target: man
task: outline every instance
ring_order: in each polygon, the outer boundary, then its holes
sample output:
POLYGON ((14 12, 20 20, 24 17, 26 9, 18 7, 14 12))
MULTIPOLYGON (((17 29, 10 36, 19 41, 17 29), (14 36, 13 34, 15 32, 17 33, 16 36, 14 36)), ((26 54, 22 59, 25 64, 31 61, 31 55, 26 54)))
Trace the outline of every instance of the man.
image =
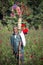
POLYGON ((18 60, 21 60, 22 64, 23 65, 24 57, 24 49, 21 37, 18 32, 18 27, 14 26, 13 29, 13 33, 11 37, 11 44, 13 49, 13 53, 15 56, 16 58, 19 65, 20 63, 18 60))

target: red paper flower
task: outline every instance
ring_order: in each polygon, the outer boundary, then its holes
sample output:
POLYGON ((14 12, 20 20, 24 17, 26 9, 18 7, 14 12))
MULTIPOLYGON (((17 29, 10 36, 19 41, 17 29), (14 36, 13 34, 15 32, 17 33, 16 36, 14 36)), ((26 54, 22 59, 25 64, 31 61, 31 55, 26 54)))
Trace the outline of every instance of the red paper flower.
POLYGON ((28 32, 28 28, 26 28, 22 30, 24 34, 27 34, 28 32))
POLYGON ((21 27, 25 27, 27 25, 23 24, 22 23, 21 27))

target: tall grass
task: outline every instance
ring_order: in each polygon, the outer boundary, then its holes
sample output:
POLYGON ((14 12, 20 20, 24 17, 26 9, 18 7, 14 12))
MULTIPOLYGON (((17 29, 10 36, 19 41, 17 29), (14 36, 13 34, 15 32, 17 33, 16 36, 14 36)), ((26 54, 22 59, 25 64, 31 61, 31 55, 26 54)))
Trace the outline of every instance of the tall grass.
MULTIPOLYGON (((37 30, 34 30, 30 29, 28 34, 26 36, 26 47, 24 49, 24 58, 25 60, 24 61, 25 65, 43 65, 43 30, 40 30, 42 29, 35 31, 37 30)), ((5 27, 6 28, 1 28, 0 31, 0 65, 16 65, 16 61, 14 56, 13 53, 12 48, 10 44, 10 37, 12 33, 11 31, 7 31, 9 30, 5 27)))

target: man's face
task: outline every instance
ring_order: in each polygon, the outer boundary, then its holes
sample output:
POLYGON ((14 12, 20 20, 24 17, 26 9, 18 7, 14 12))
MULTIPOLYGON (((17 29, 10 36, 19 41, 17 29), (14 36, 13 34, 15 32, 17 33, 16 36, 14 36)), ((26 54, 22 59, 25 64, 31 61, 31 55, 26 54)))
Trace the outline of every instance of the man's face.
POLYGON ((13 31, 15 34, 18 33, 18 29, 19 28, 15 27, 14 26, 13 31))

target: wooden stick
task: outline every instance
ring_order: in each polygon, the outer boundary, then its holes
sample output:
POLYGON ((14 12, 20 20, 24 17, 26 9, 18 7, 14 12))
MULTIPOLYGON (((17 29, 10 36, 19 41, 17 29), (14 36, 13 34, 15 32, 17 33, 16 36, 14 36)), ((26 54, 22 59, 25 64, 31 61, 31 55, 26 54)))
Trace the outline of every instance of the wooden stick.
POLYGON ((21 24, 22 20, 21 16, 18 20, 18 29, 21 30, 21 24))
POLYGON ((21 48, 21 43, 19 43, 19 65, 20 65, 20 60, 21 48))

